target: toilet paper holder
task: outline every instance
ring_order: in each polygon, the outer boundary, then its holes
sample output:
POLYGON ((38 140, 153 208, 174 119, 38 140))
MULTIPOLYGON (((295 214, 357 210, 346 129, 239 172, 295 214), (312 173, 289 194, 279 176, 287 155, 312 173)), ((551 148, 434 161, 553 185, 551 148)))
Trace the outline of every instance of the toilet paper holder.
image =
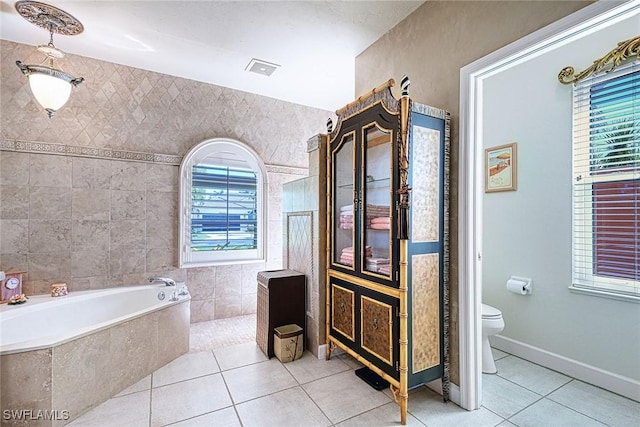
POLYGON ((530 278, 515 276, 511 276, 507 282, 506 286, 509 291, 523 295, 531 295, 533 287, 532 279, 530 278))

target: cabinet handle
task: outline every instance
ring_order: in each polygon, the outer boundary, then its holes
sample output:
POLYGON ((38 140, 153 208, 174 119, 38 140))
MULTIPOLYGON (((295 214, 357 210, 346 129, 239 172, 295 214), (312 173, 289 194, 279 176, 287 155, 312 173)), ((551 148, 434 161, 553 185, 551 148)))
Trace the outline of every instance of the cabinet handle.
POLYGON ((339 305, 340 311, 344 313, 346 309, 345 307, 345 303, 344 302, 340 302, 340 307, 339 305))
POLYGON ((376 318, 374 318, 372 324, 373 322, 373 329, 376 330, 378 329, 378 319, 376 318))

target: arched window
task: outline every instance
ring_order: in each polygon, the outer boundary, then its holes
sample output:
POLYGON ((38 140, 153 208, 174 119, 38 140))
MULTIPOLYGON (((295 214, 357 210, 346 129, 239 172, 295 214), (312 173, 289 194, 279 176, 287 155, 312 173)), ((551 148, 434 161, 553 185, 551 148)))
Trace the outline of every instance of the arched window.
POLYGON ((264 165, 254 150, 239 141, 217 138, 204 141, 191 149, 183 159, 180 169, 180 268, 189 267, 228 264, 265 259, 266 189, 266 175, 264 165))

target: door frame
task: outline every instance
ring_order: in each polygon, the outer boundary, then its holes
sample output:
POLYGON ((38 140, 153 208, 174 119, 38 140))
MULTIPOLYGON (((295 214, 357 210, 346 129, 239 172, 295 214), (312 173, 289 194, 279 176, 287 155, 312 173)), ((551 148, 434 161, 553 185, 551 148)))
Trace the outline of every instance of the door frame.
POLYGON ((459 265, 458 282, 459 331, 460 407, 469 410, 479 409, 482 401, 482 344, 481 340, 482 262, 482 203, 484 194, 483 115, 483 80, 508 68, 545 53, 571 41, 589 34, 631 15, 640 13, 640 0, 621 2, 600 0, 461 68, 460 73, 460 115, 459 160, 459 193, 458 226, 459 265))

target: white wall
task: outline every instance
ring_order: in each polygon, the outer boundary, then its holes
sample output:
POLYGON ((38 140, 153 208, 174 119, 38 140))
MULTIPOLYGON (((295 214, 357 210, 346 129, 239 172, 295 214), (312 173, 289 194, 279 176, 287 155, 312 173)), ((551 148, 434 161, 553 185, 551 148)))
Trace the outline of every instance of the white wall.
POLYGON ((518 191, 484 194, 483 203, 483 301, 502 310, 506 325, 503 336, 582 363, 635 380, 640 380, 640 304, 573 293, 567 290, 571 283, 571 87, 560 84, 556 77, 563 67, 571 65, 579 72, 613 48, 617 42, 639 35, 640 15, 627 20, 510 68, 484 80, 483 128, 482 139, 485 148, 514 142, 518 143, 518 191), (506 282, 510 275, 530 277, 534 283, 533 294, 528 297, 506 292, 506 282))

